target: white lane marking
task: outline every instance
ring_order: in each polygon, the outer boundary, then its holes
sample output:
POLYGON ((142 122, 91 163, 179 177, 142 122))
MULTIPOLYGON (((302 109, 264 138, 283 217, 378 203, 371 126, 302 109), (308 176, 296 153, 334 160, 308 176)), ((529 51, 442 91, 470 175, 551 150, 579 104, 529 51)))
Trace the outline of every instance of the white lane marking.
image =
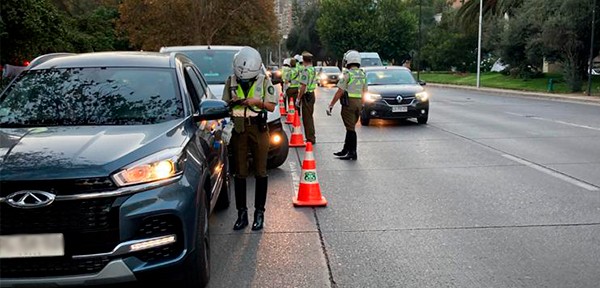
POLYGON ((565 175, 544 167, 539 165, 511 155, 506 154, 502 154, 502 156, 508 159, 527 166, 549 175, 557 178, 590 191, 599 191, 600 189, 597 187, 578 180, 569 176, 565 175))
POLYGON ((566 125, 572 126, 575 127, 588 129, 598 131, 600 131, 600 128, 596 127, 578 124, 568 122, 559 120, 548 119, 546 118, 535 116, 529 116, 516 113, 508 112, 504 112, 507 114, 533 119, 550 122, 566 125))
POLYGON ((299 190, 299 186, 300 178, 298 170, 298 164, 294 161, 289 161, 290 168, 292 180, 292 184, 294 191, 294 197, 297 197, 297 191, 299 190))

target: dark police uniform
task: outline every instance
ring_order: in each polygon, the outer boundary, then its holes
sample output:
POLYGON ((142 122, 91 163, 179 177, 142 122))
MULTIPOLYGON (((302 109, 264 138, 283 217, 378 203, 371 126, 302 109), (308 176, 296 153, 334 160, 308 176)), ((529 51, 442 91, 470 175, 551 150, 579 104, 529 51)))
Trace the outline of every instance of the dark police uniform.
POLYGON ((347 92, 349 97, 348 105, 342 105, 341 114, 345 128, 349 131, 355 131, 355 126, 359 119, 362 106, 362 94, 367 91, 366 76, 363 70, 358 68, 354 68, 343 71, 343 79, 340 80, 337 86, 347 92))
MULTIPOLYGON (((316 72, 313 66, 304 66, 300 73, 299 81, 301 85, 305 85, 304 95, 301 96, 301 110, 302 120, 306 136, 306 140, 312 143, 316 143, 315 131, 313 114, 314 112, 315 96, 314 91, 317 85, 316 82, 316 72)), ((313 55, 307 54, 311 57, 313 55)))

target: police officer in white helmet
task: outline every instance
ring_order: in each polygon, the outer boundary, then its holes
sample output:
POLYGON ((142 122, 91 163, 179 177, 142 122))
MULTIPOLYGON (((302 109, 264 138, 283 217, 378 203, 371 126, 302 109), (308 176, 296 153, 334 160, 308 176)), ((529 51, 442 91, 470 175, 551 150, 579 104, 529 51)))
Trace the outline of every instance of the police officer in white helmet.
POLYGON ((361 58, 359 52, 353 50, 349 50, 344 54, 343 63, 346 69, 343 73, 343 77, 338 83, 338 89, 330 103, 327 110, 327 115, 331 116, 331 112, 335 104, 339 99, 342 106, 341 113, 342 119, 346 130, 346 134, 343 148, 340 152, 335 152, 334 155, 340 157, 337 159, 348 160, 357 160, 357 135, 355 129, 356 123, 358 122, 362 105, 362 95, 367 92, 367 84, 365 72, 360 69, 361 58))
POLYGON ((233 229, 238 230, 242 229, 248 225, 248 216, 246 202, 246 178, 249 174, 247 157, 250 151, 253 159, 255 178, 255 210, 252 230, 262 230, 264 223, 264 216, 268 184, 267 169, 267 156, 269 148, 269 135, 267 123, 267 111, 274 111, 276 104, 275 90, 269 78, 261 73, 262 61, 259 52, 251 47, 244 47, 234 56, 233 63, 234 74, 228 78, 223 91, 223 100, 229 102, 232 109, 232 119, 234 127, 230 146, 232 150, 234 162, 233 166, 236 207, 238 211, 238 216, 233 229))

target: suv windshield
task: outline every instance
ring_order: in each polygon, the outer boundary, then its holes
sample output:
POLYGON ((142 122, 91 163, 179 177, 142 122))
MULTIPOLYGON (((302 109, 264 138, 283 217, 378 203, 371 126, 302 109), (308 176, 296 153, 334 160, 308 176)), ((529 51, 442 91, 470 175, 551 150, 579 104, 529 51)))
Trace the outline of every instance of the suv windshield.
POLYGON ((194 51, 180 51, 189 57, 200 69, 204 75, 208 84, 225 84, 227 77, 233 74, 232 62, 234 56, 239 50, 196 50, 194 51))
POLYGON ((37 126, 104 125, 125 125, 154 124, 183 117, 183 106, 177 88, 174 70, 168 69, 138 68, 67 68, 59 69, 33 70, 22 74, 0 97, 0 126, 5 127, 37 126))
POLYGON ((372 71, 367 71, 366 75, 367 77, 367 85, 385 85, 408 84, 415 84, 417 83, 412 75, 409 71, 403 70, 376 70, 372 71))

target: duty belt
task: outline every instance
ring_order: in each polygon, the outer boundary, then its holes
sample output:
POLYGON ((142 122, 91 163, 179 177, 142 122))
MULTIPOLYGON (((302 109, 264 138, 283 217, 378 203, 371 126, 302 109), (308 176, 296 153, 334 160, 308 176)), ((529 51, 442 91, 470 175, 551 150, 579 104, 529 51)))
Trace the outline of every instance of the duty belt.
POLYGON ((243 119, 245 125, 248 126, 255 125, 259 124, 259 117, 235 117, 235 119, 243 119))

